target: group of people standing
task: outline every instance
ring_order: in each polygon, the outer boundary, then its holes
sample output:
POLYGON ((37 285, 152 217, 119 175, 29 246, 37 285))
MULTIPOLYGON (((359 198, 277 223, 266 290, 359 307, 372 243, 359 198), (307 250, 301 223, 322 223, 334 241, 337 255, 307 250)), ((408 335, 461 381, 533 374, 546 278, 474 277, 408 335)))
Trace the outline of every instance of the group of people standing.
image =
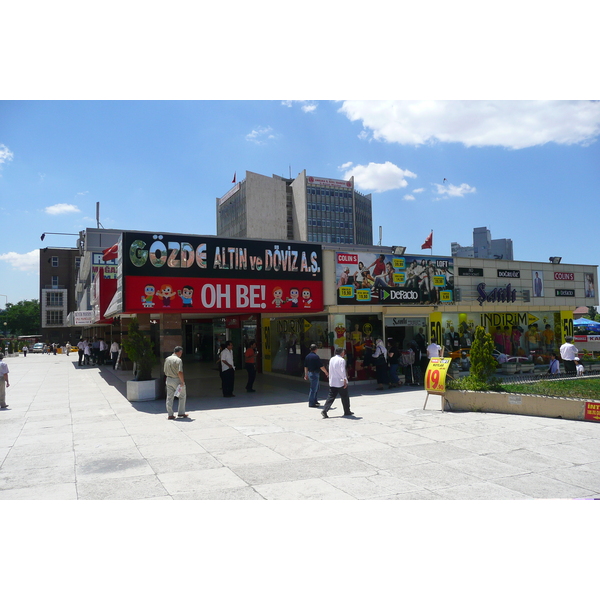
POLYGON ((114 339, 109 347, 103 338, 98 338, 94 337, 91 341, 81 338, 77 345, 78 353, 78 366, 86 365, 104 365, 108 363, 112 364, 113 369, 116 369, 116 365, 120 347, 117 341, 114 339))

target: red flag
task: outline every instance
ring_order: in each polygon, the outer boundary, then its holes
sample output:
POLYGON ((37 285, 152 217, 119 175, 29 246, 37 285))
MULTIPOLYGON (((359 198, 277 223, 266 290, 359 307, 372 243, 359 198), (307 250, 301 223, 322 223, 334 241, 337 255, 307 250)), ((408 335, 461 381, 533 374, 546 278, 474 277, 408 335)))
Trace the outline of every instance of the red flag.
POLYGON ((106 262, 118 258, 118 244, 116 244, 111 247, 104 250, 103 253, 103 261, 106 262))
POLYGON ((232 183, 236 183, 236 172, 234 172, 234 174, 233 178, 232 183))
POLYGON ((431 231, 431 232, 427 237, 424 243, 421 247, 423 249, 430 249, 432 248, 433 240, 433 231, 431 231))

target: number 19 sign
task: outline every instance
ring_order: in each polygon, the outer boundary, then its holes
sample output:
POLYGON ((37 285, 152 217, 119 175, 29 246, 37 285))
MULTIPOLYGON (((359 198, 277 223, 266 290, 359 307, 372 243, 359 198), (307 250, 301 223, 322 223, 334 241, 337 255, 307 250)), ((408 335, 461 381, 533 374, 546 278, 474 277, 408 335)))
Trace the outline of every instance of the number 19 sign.
MULTIPOLYGON (((444 396, 446 389, 445 381, 448 369, 452 359, 448 358, 435 357, 430 359, 425 376, 425 388, 427 392, 427 396, 424 407, 425 408, 429 394, 432 394, 444 396)), ((444 398, 442 398, 442 411, 444 407, 444 398)))

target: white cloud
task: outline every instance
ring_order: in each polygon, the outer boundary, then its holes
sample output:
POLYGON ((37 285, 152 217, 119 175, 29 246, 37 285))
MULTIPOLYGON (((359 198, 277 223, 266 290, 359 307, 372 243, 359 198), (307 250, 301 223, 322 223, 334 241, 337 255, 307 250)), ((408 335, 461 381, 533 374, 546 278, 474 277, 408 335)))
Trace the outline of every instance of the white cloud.
POLYGON ((411 201, 415 200, 415 197, 412 195, 408 194, 403 197, 404 200, 411 201))
POLYGON ((348 169, 344 174, 344 178, 348 179, 354 175, 355 184, 359 189, 370 190, 378 193, 401 188, 406 187, 408 183, 405 178, 409 177, 413 178, 418 176, 407 170, 402 169, 387 160, 385 163, 370 163, 367 165, 360 165, 352 166, 353 163, 347 163, 339 168, 344 169, 348 169))
POLYGON ((38 269, 39 263, 39 250, 36 249, 24 254, 19 254, 15 252, 9 252, 4 254, 0 254, 0 260, 5 261, 15 269, 23 271, 32 271, 38 269))
POLYGON ((75 195, 78 196, 84 196, 90 193, 88 192, 90 191, 86 191, 82 192, 79 192, 75 195))
POLYGON ((265 144, 269 140, 275 139, 275 135, 271 132, 273 131, 271 127, 258 127, 250 132, 252 133, 246 134, 245 140, 253 142, 259 145, 265 144))
POLYGON ((304 104, 301 108, 302 111, 306 113, 310 113, 315 111, 318 105, 316 104, 304 104))
POLYGON ((45 208, 45 213, 52 215, 56 215, 69 213, 80 212, 80 210, 77 206, 70 204, 62 203, 57 204, 45 208))
POLYGON ((10 151, 8 147, 3 144, 0 144, 0 171, 2 167, 2 166, 5 162, 12 161, 14 155, 12 151, 10 151))
POLYGON ((282 105, 291 108, 295 104, 299 104, 302 111, 306 113, 311 113, 315 111, 318 105, 319 104, 313 101, 299 100, 292 101, 287 99, 286 101, 282 101, 282 105))
POLYGON ((461 143, 467 146, 501 146, 513 149, 519 149, 553 142, 559 144, 590 144, 600 135, 600 102, 596 101, 380 101, 345 101, 339 110, 352 121, 361 121, 364 128, 372 132, 374 139, 388 142, 411 145, 418 145, 437 142, 450 142, 461 143))
POLYGON ((425 188, 416 188, 418 189, 414 189, 412 193, 421 193, 425 191, 425 188))
POLYGON ((463 182, 460 186, 456 186, 451 184, 443 185, 438 184, 434 184, 436 187, 436 193, 440 195, 454 197, 462 197, 468 193, 476 193, 476 188, 469 185, 463 182))

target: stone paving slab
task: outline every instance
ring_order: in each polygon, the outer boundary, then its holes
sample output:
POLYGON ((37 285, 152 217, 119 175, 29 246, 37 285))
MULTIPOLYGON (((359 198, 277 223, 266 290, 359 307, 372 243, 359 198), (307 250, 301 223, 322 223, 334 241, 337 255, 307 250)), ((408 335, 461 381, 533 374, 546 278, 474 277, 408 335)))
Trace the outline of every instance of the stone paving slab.
MULTIPOLYGON (((320 411, 307 406, 308 385, 303 381, 259 374, 255 394, 244 394, 237 381, 237 398, 220 398, 218 373, 186 363, 186 376, 195 381, 196 395, 188 397, 189 418, 167 421, 164 401, 129 403, 124 396, 124 383, 132 374, 105 367, 78 367, 76 358, 29 355, 26 360, 10 357, 11 385, 7 393, 8 410, 0 411, 0 500, 154 500, 319 500, 491 500, 591 498, 600 496, 600 424, 501 414, 441 412, 439 402, 430 402, 424 411, 425 391, 414 387, 375 392, 374 385, 351 386, 351 403, 356 419, 342 418, 339 399, 327 420, 321 418, 320 411)), ((321 385, 320 398, 325 398, 326 386, 321 385)))

